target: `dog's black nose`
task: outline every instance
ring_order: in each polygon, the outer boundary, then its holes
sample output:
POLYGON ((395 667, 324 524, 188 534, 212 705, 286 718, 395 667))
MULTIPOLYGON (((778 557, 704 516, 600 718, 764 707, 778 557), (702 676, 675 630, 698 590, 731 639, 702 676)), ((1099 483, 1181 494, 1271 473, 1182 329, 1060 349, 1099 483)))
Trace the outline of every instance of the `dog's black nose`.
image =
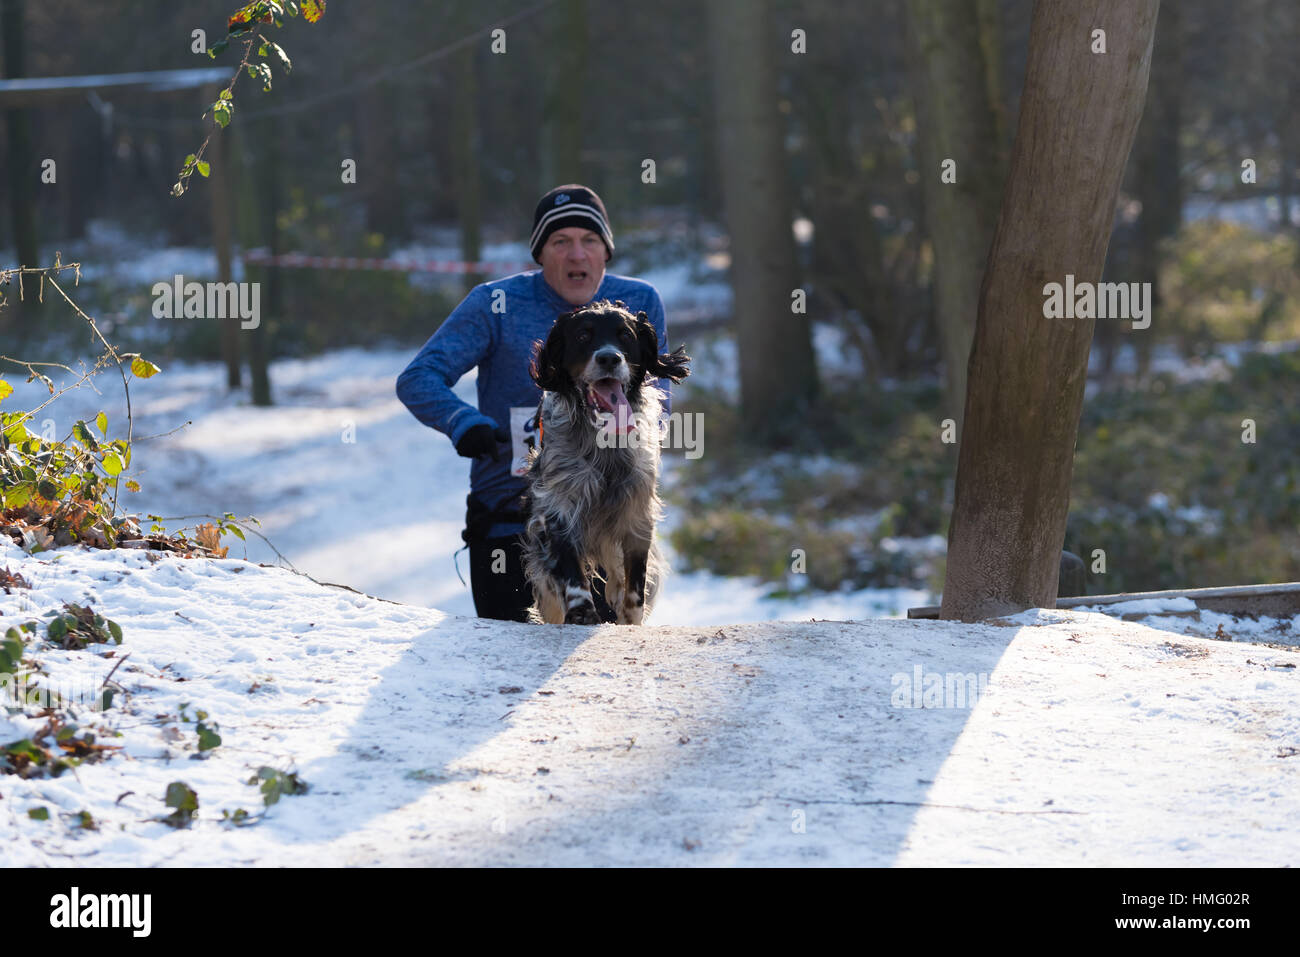
POLYGON ((619 366, 622 356, 615 352, 600 352, 595 357, 597 364, 604 368, 613 368, 619 366))

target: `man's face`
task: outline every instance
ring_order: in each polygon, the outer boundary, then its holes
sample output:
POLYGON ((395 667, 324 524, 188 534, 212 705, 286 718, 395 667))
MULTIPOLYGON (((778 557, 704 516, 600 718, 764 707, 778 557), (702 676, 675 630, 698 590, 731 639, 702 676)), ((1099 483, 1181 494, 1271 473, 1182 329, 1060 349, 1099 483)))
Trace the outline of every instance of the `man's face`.
POLYGON ((540 259, 544 278, 548 285, 568 303, 577 306, 588 304, 595 295, 605 275, 606 248, 598 232, 578 227, 567 227, 556 231, 549 236, 541 251, 540 259))

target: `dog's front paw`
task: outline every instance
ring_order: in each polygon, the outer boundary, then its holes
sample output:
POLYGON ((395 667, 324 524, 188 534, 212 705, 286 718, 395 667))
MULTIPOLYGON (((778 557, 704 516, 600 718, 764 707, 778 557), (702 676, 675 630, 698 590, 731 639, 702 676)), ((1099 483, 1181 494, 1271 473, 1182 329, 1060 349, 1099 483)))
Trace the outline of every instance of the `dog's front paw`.
POLYGON ((565 624, 595 625, 603 623, 592 601, 588 601, 582 604, 571 607, 566 611, 565 624))
POLYGON ((618 616, 618 623, 625 625, 634 625, 638 626, 644 624, 644 607, 625 603, 622 608, 618 616))
POLYGON ((571 588, 566 595, 566 611, 564 620, 566 624, 575 624, 590 625, 601 624, 602 620, 597 611, 591 593, 585 589, 571 588))

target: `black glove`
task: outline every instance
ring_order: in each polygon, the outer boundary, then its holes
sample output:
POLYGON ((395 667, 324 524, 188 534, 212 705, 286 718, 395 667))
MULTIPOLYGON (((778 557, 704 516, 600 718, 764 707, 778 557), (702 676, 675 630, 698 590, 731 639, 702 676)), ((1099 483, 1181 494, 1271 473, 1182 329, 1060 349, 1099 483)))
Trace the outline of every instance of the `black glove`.
POLYGON ((510 442, 510 433, 504 428, 481 424, 472 427, 465 432, 455 447, 458 454, 468 458, 476 458, 482 456, 490 456, 493 461, 499 461, 502 453, 498 445, 510 442))

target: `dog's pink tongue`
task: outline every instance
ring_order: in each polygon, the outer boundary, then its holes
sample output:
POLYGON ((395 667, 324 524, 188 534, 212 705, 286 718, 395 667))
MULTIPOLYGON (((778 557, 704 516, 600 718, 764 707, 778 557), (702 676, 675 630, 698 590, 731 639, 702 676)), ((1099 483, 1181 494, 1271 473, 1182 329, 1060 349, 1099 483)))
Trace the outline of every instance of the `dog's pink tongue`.
POLYGON ((635 426, 632 409, 626 397, 621 384, 615 381, 606 389, 601 389, 600 394, 614 417, 612 425, 617 434, 626 434, 632 431, 635 426))

